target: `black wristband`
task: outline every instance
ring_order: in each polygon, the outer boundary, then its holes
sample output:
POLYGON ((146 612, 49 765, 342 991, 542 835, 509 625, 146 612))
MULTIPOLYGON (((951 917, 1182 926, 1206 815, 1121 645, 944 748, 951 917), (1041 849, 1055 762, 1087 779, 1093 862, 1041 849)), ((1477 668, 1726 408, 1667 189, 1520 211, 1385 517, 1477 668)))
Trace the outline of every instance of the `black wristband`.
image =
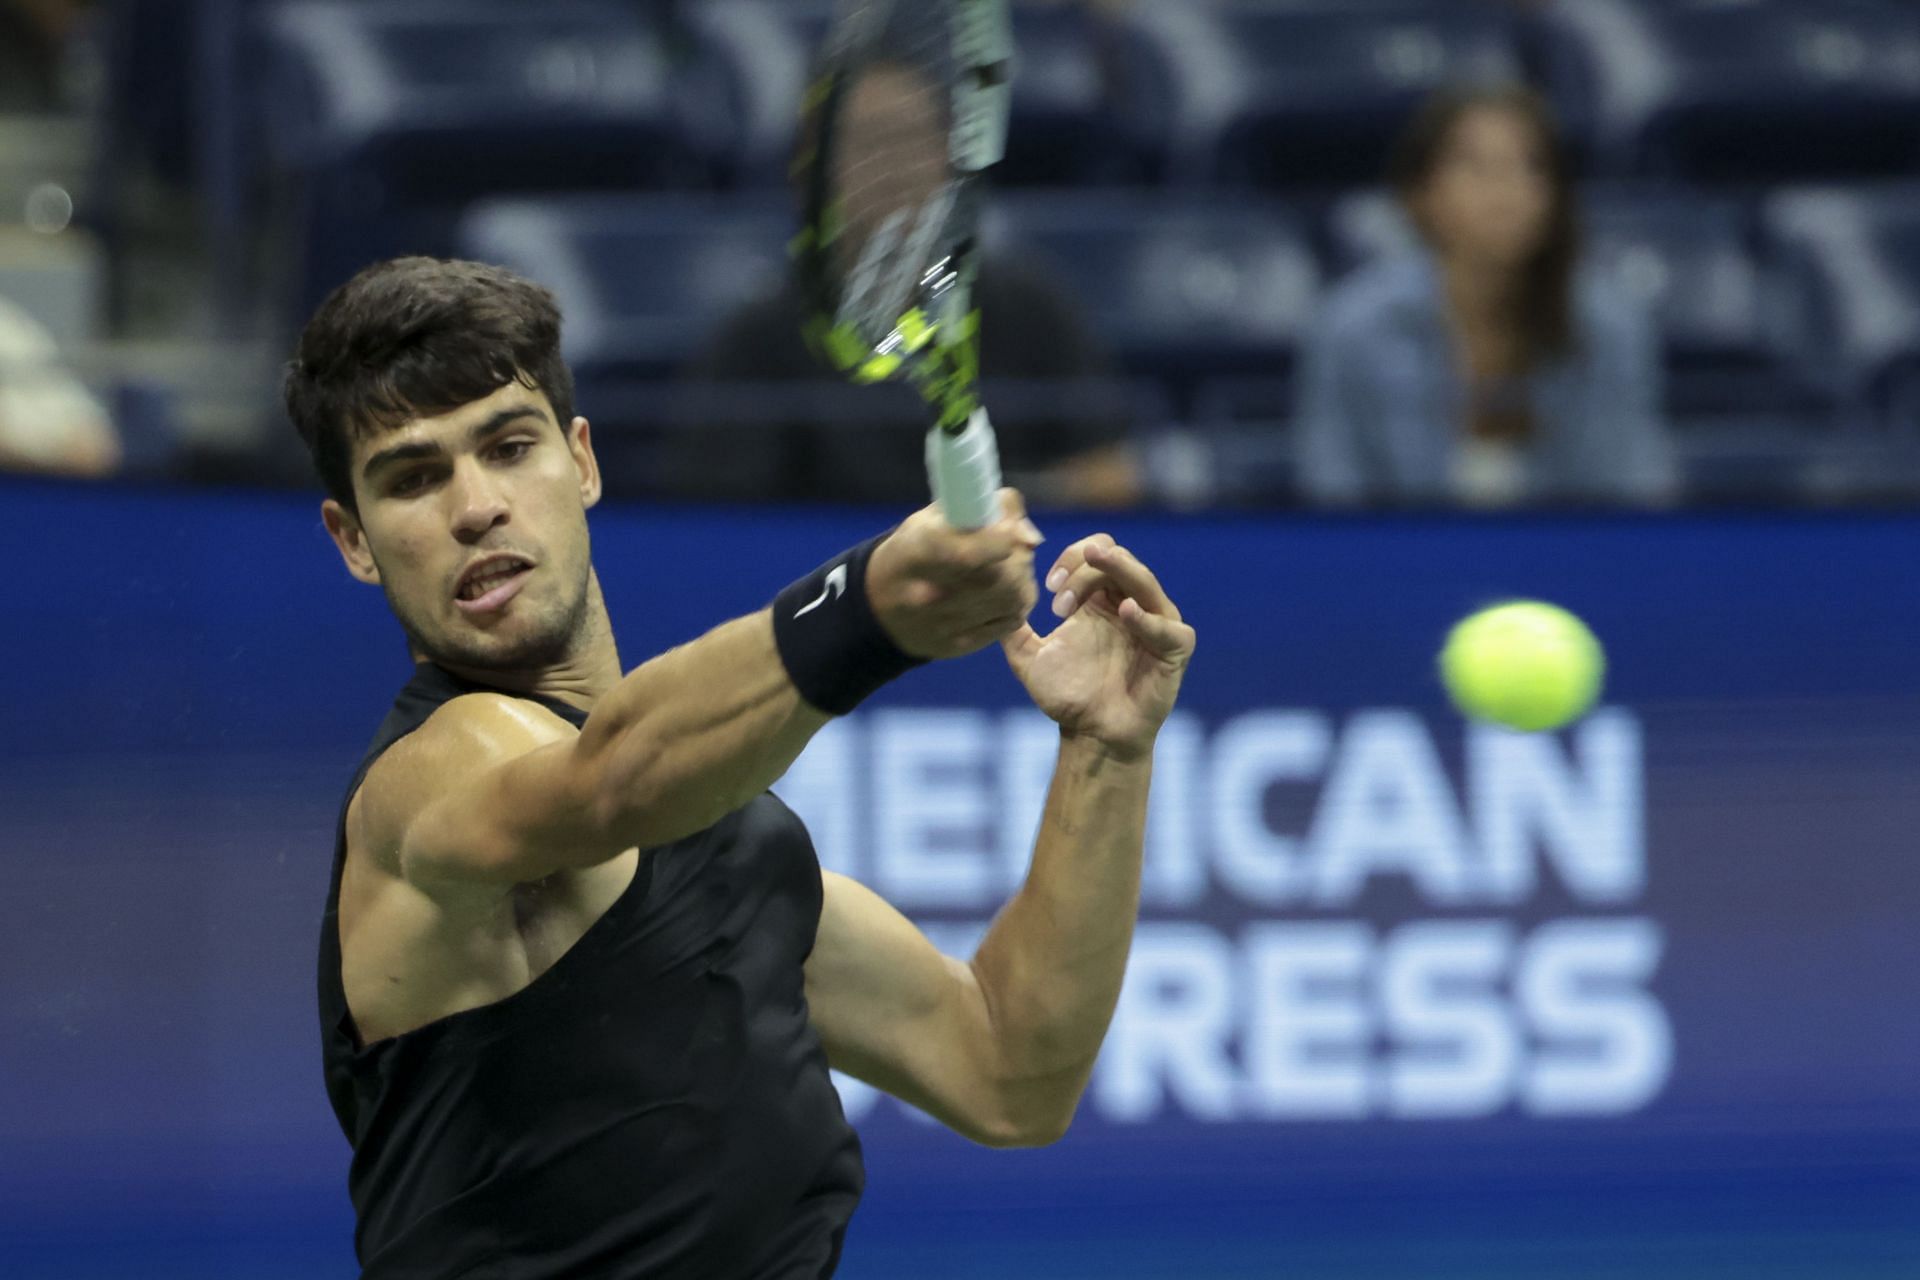
POLYGON ((845 715, 885 684, 928 660, 904 653, 878 623, 865 588, 866 570, 873 551, 888 535, 882 534, 854 547, 783 590, 773 602, 774 632, 780 657, 803 700, 828 714, 845 715))

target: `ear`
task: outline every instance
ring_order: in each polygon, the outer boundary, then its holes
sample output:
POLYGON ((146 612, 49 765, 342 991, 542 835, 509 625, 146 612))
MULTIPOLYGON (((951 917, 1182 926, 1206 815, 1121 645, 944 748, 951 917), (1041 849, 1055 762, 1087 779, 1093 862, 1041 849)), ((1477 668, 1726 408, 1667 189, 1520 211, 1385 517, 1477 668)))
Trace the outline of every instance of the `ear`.
POLYGON ((597 505, 603 493, 600 470, 592 447, 590 425, 586 417, 574 417, 567 432, 567 443, 578 472, 583 507, 590 509, 597 505))
POLYGON ((322 504, 323 523, 351 574, 361 582, 371 585, 379 585, 380 575, 363 527, 356 516, 335 500, 329 499, 322 504))

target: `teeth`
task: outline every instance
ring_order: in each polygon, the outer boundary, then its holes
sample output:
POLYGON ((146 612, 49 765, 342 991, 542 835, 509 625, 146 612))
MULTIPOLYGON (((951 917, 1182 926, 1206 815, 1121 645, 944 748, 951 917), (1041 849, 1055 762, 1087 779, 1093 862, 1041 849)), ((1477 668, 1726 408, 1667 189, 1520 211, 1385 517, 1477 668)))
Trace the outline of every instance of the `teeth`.
POLYGON ((522 571, 525 565, 521 562, 515 561, 503 565, 469 581, 461 594, 462 599, 470 601, 485 595, 493 586, 522 571))

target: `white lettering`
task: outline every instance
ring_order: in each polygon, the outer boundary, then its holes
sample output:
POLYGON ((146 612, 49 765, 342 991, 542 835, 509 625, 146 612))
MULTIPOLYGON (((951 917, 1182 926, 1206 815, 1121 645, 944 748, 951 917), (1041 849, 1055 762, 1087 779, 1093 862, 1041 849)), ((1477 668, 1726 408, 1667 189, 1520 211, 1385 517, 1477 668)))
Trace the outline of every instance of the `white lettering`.
POLYGON ((853 720, 839 719, 827 722, 772 789, 806 825, 824 868, 856 878, 861 878, 862 814, 857 751, 864 745, 864 732, 853 720))
POLYGON ((878 1089, 842 1072, 832 1071, 829 1077, 840 1096, 843 1112, 848 1120, 858 1120, 872 1110, 882 1095, 878 1089))
POLYGON ((1468 739, 1470 801, 1483 860, 1479 887, 1484 900, 1507 904, 1521 902, 1536 892, 1535 843, 1556 866, 1568 890, 1590 903, 1617 904, 1633 900, 1644 891, 1642 742, 1639 726, 1629 713, 1611 708, 1592 715, 1576 732, 1582 768, 1574 769, 1551 734, 1523 734, 1477 725, 1468 739))
POLYGON ((1535 1031, 1547 1041, 1537 1051, 1522 1086, 1523 1108, 1537 1114, 1615 1114, 1635 1110, 1655 1097, 1671 1074, 1672 1032, 1663 1007, 1644 987, 1657 965, 1664 945, 1658 927, 1644 919, 1558 921, 1539 928, 1525 946, 1516 980, 1516 998, 1535 1031))
POLYGON ((1204 844, 1206 823, 1202 760, 1205 743, 1202 726, 1193 715, 1176 709, 1163 724, 1155 746, 1152 790, 1148 813, 1142 887, 1143 903, 1158 907, 1187 907, 1204 899, 1208 886, 1204 844))
POLYGON ((1311 712, 1257 712, 1230 720, 1216 735, 1213 752, 1211 813, 1218 871, 1224 883, 1242 898, 1260 905, 1282 905, 1302 889, 1305 875, 1299 856, 1297 839, 1275 833, 1267 823, 1264 806, 1269 788, 1281 782, 1305 782, 1317 776, 1325 763, 1332 737, 1325 717, 1311 712))
POLYGON ((1235 1117, 1235 1074, 1225 1049, 1233 1024, 1232 953, 1226 941, 1213 931, 1196 925, 1158 924, 1138 927, 1129 968, 1092 1088, 1100 1112, 1117 1121, 1138 1122, 1155 1118, 1171 1096, 1189 1116, 1207 1120, 1227 1120, 1235 1117))
POLYGON ((872 716, 872 761, 875 792, 874 889, 901 908, 928 905, 961 909, 987 906, 997 885, 986 852, 994 827, 990 790, 981 779, 993 746, 987 715, 970 709, 886 710, 872 716))
POLYGON ((1249 985, 1245 1052, 1252 1103, 1262 1117, 1279 1118, 1363 1116, 1369 1109, 1368 1056, 1371 1020, 1365 986, 1373 943, 1368 927, 1350 922, 1253 926, 1243 938, 1249 985))
POLYGON ((1520 1045, 1500 987, 1512 953, 1511 929, 1503 923, 1487 921, 1440 921, 1406 925, 1393 933, 1383 953, 1380 994, 1388 1038, 1398 1048, 1388 1062, 1386 1077, 1387 1112, 1404 1117, 1459 1117, 1485 1115, 1501 1109, 1511 1099, 1520 1045))
POLYGON ((1352 903, 1373 876, 1405 872, 1432 902, 1451 905, 1464 901, 1470 885, 1463 824, 1425 726, 1409 712, 1369 711, 1353 717, 1322 798, 1309 839, 1313 854, 1313 900, 1324 906, 1352 903))

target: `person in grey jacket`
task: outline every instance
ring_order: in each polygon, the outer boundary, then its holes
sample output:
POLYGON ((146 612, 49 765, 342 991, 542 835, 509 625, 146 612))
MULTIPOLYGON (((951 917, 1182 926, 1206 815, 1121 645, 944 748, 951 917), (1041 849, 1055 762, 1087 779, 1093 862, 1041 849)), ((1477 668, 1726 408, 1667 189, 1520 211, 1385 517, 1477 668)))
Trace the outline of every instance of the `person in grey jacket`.
POLYGON ((1584 265, 1569 165, 1550 109, 1525 88, 1476 88, 1445 91, 1422 108, 1395 150, 1391 177, 1420 242, 1416 250, 1365 266, 1334 289, 1306 345, 1297 418, 1299 483, 1306 498, 1324 504, 1392 503, 1491 507, 1546 501, 1648 505, 1669 500, 1677 489, 1676 465, 1662 415, 1663 382, 1658 334, 1632 298, 1584 265))

